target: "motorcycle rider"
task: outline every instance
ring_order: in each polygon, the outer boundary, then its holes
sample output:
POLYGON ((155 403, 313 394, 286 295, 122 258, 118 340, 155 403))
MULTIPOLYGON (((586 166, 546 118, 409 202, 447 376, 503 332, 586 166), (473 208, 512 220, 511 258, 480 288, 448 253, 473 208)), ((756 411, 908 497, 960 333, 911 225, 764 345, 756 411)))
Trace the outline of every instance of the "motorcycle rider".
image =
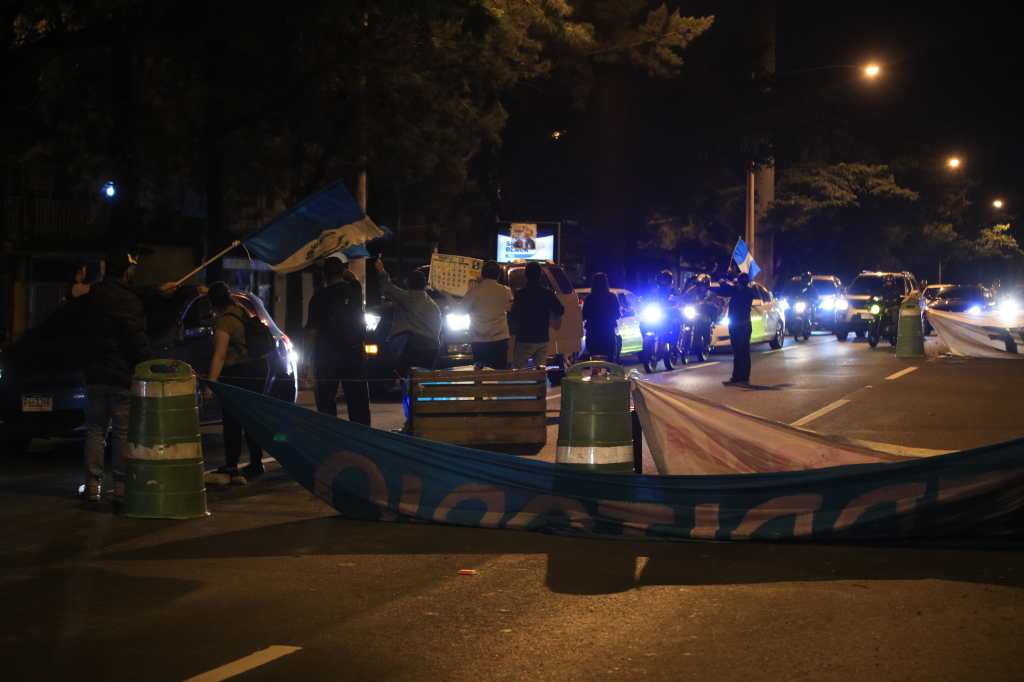
POLYGON ((699 273, 690 278, 681 296, 683 303, 694 308, 695 317, 688 321, 691 332, 685 340, 687 344, 683 351, 688 355, 692 354, 704 359, 705 349, 711 344, 714 324, 720 317, 722 312, 718 300, 711 292, 711 279, 709 275, 703 273, 699 273))
POLYGON ((664 269, 655 276, 655 287, 648 297, 648 305, 655 304, 661 307, 661 316, 657 321, 641 319, 641 327, 645 337, 645 366, 650 371, 654 370, 659 360, 664 360, 666 369, 672 369, 672 353, 676 351, 682 324, 682 314, 679 308, 678 292, 674 286, 674 278, 670 270, 664 269), (649 345, 648 340, 652 334, 654 343, 649 345))

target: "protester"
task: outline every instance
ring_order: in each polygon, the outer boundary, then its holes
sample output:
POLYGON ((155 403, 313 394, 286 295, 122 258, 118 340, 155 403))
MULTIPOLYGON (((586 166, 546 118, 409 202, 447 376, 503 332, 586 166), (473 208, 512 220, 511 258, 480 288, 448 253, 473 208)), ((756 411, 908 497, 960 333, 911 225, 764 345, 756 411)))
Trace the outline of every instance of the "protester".
POLYGON ((149 340, 145 331, 145 312, 142 301, 130 286, 137 260, 126 251, 118 250, 107 256, 105 277, 92 287, 86 310, 87 353, 85 371, 87 403, 86 415, 87 431, 84 452, 86 480, 80 491, 90 501, 99 501, 103 492, 104 462, 108 430, 111 435, 112 464, 115 502, 123 499, 131 382, 134 365, 151 357, 149 340))
MULTIPOLYGON (((87 281, 88 277, 88 265, 85 263, 80 263, 76 265, 73 277, 73 281, 70 290, 70 298, 76 299, 89 293, 95 282, 91 283, 87 281)), ((102 279, 102 270, 101 268, 100 279, 102 279)))
POLYGON ((362 288, 358 280, 349 270, 347 264, 335 257, 325 259, 323 270, 325 286, 314 294, 309 303, 306 329, 309 348, 313 348, 316 385, 315 395, 318 412, 337 417, 337 393, 340 382, 345 397, 349 421, 370 425, 371 421, 368 386, 366 381, 365 334, 362 288))
POLYGON ((723 384, 728 385, 749 385, 751 366, 750 343, 752 333, 751 312, 755 291, 749 284, 749 277, 747 273, 740 273, 733 285, 723 280, 718 289, 720 295, 729 297, 728 313, 730 342, 733 355, 733 369, 731 378, 723 384))
POLYGON ((511 319, 515 331, 514 366, 517 370, 527 368, 531 359, 534 367, 541 367, 546 360, 551 319, 560 317, 565 311, 563 306, 553 292, 542 284, 543 273, 539 264, 532 262, 525 266, 526 284, 524 288, 516 292, 511 310, 511 319))
POLYGON ((407 277, 408 289, 400 288, 392 283, 380 258, 375 261, 375 268, 379 276, 381 292, 396 304, 389 340, 405 340, 398 364, 399 373, 403 376, 408 376, 411 367, 434 369, 437 360, 442 322, 442 314, 437 305, 426 293, 427 279, 418 269, 407 277))
POLYGON ((487 366, 496 369, 507 369, 510 332, 508 325, 508 313, 511 307, 512 297, 511 290, 497 281, 501 272, 500 266, 494 261, 487 261, 481 270, 482 280, 471 288, 460 305, 460 310, 470 315, 470 331, 475 364, 479 367, 487 366))
POLYGON ((616 295, 610 291, 607 274, 599 272, 592 277, 591 291, 584 302, 582 313, 585 326, 587 353, 590 357, 600 356, 610 359, 615 359, 617 322, 621 314, 619 301, 616 295))
MULTIPOLYGON (((259 393, 264 393, 268 370, 266 357, 251 357, 246 331, 246 321, 252 316, 235 302, 226 283, 216 282, 209 286, 209 298, 215 319, 214 348, 208 375, 209 381, 217 381, 259 393)), ((263 474, 262 451, 259 445, 249 434, 245 433, 249 454, 249 464, 241 473, 238 468, 243 430, 240 421, 226 409, 223 413, 223 425, 225 464, 207 477, 207 482, 218 485, 246 485, 247 478, 253 478, 263 474)), ((204 392, 208 399, 212 397, 212 391, 207 387, 204 392)))

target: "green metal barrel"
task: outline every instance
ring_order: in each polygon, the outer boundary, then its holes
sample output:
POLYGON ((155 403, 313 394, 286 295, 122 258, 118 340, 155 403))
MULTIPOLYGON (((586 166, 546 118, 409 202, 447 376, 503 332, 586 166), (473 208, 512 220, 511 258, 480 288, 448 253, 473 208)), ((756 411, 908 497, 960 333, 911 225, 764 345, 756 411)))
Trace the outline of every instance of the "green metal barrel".
POLYGON ((634 472, 634 460, 630 406, 629 381, 622 366, 608 362, 592 361, 575 364, 562 380, 561 410, 555 463, 597 471, 613 473, 634 472), (605 372, 594 372, 599 369, 605 372))
POLYGON ((900 358, 919 358, 925 356, 919 294, 913 293, 902 300, 900 308, 897 335, 896 356, 900 358))
POLYGON ((196 393, 196 382, 191 367, 186 363, 175 360, 152 360, 137 365, 133 376, 128 439, 129 450, 123 514, 128 517, 186 519, 208 516, 196 393))

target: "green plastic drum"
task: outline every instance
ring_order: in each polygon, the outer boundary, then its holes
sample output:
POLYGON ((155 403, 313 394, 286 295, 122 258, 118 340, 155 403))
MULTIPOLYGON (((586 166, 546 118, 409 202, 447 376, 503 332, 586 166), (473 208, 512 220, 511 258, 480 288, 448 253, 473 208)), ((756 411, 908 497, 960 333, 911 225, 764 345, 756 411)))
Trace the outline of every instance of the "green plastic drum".
POLYGON ((915 293, 908 296, 901 302, 897 332, 896 356, 902 358, 919 358, 925 356, 924 343, 919 296, 915 293))
POLYGON ((608 362, 592 361, 575 364, 562 380, 561 410, 555 463, 601 472, 621 473, 634 472, 634 460, 630 406, 629 381, 622 366, 608 362))
POLYGON ((129 445, 123 514, 130 517, 184 519, 208 516, 195 381, 191 367, 186 363, 175 360, 152 360, 137 365, 133 376, 128 439, 129 445))

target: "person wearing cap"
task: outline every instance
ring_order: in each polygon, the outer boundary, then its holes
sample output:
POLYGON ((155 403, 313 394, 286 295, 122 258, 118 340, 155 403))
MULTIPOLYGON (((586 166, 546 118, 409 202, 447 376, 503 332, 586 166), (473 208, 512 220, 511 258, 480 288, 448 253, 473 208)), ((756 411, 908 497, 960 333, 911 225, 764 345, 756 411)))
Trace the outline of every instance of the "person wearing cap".
POLYGON ((749 274, 740 272, 734 283, 728 283, 723 280, 718 289, 718 294, 729 297, 728 311, 730 343, 733 355, 733 369, 731 378, 723 384, 745 386, 749 385, 751 366, 750 342, 752 334, 751 312, 755 291, 749 284, 749 274))
POLYGON ((90 502, 100 501, 104 486, 105 451, 109 432, 111 444, 115 502, 123 495, 129 414, 131 378, 135 364, 151 358, 150 344, 146 332, 146 317, 142 300, 130 285, 138 259, 125 250, 116 250, 107 256, 104 276, 101 281, 91 286, 86 309, 87 330, 85 374, 87 403, 86 414, 87 431, 84 452, 85 482, 80 491, 90 502))
POLYGON ((324 261, 323 270, 325 286, 315 293, 309 302, 306 329, 308 347, 312 347, 316 381, 315 398, 318 412, 337 417, 337 393, 340 382, 346 402, 349 420, 370 426, 371 422, 369 395, 365 372, 365 327, 361 284, 349 269, 347 263, 337 257, 329 257, 324 261))
POLYGON ((549 328, 552 318, 557 318, 564 314, 564 307, 552 291, 543 285, 543 274, 540 264, 531 261, 525 268, 526 286, 515 294, 510 316, 516 335, 514 353, 514 368, 519 369, 527 368, 531 362, 536 369, 542 367, 546 361, 549 341, 549 328))
POLYGON ((381 292, 395 303, 395 313, 388 341, 405 337, 405 342, 398 364, 398 372, 405 378, 413 366, 431 370, 435 366, 439 351, 442 316, 440 309, 426 292, 427 280, 424 274, 417 270, 410 273, 406 280, 407 288, 403 289, 392 283, 382 261, 378 258, 375 262, 375 268, 378 274, 381 292))
POLYGON ((496 261, 487 261, 482 268, 480 281, 468 291, 458 308, 470 316, 470 326, 471 340, 475 364, 480 367, 490 367, 494 369, 508 369, 508 350, 510 335, 508 323, 508 316, 512 303, 512 294, 510 289, 497 281, 501 273, 500 267, 496 261))

